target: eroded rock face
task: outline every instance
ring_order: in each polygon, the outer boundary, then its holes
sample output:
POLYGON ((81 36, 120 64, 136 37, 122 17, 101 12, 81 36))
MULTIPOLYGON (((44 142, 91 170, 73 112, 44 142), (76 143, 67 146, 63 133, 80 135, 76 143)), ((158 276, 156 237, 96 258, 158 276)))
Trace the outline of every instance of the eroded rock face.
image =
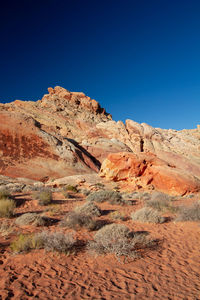
POLYGON ((131 120, 126 120, 125 125, 122 121, 115 122, 110 115, 102 108, 98 102, 79 92, 71 92, 61 87, 48 88, 48 94, 44 95, 42 99, 35 102, 15 100, 14 102, 6 104, 0 104, 0 174, 15 177, 24 177, 42 181, 74 175, 98 172, 101 166, 101 174, 110 179, 131 183, 133 188, 140 186, 147 188, 153 187, 165 191, 169 190, 173 193, 184 193, 197 190, 200 178, 200 133, 199 126, 195 129, 178 131, 155 128, 145 123, 140 124, 131 120), (120 152, 126 153, 126 158, 122 158, 120 152), (119 156, 122 161, 113 162, 119 156), (127 165, 132 164, 127 172, 127 165), (109 173, 108 166, 111 162, 109 173), (110 176, 113 171, 114 177, 110 176))
POLYGON ((122 153, 117 153, 108 155, 107 159, 103 163, 100 172, 100 176, 105 178, 109 180, 119 181, 128 183, 131 188, 138 189, 142 188, 146 189, 150 189, 154 188, 163 192, 168 193, 174 195, 183 195, 187 193, 200 191, 200 180, 187 171, 183 172, 183 170, 174 166, 169 165, 163 160, 159 159, 156 155, 148 153, 141 153, 137 154, 124 152, 122 153))

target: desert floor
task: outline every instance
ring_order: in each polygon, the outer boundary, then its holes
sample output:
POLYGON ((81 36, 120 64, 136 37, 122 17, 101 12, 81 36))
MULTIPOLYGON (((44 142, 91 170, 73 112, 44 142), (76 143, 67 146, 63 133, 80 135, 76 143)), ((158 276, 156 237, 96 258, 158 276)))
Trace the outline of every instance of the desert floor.
MULTIPOLYGON (((147 224, 135 222, 131 220, 114 222, 123 223, 135 231, 148 231, 151 236, 159 241, 156 247, 145 252, 140 259, 133 260, 129 259, 124 261, 123 257, 120 261, 113 255, 95 256, 84 250, 68 256, 42 250, 34 250, 28 253, 13 254, 9 246, 11 242, 19 232, 28 233, 42 230, 47 228, 29 226, 18 227, 14 225, 14 231, 7 235, 0 234, 0 299, 75 299, 122 299, 148 299, 195 300, 200 299, 200 260, 199 256, 200 242, 200 224, 196 222, 175 222, 169 218, 168 222, 161 224, 147 224)), ((62 219, 63 215, 74 207, 86 202, 84 196, 79 194, 72 199, 64 199, 61 193, 54 193, 54 204, 59 206, 59 211, 52 217, 56 220, 62 219)), ((16 198, 21 204, 16 210, 17 215, 26 212, 39 211, 48 216, 49 212, 45 211, 45 207, 39 206, 37 202, 28 194, 19 194, 16 198)), ((117 210, 122 212, 129 218, 131 212, 141 207, 142 203, 138 200, 131 206, 127 205, 121 206, 104 203, 99 205, 106 213, 100 218, 109 219, 109 215, 105 211, 117 210)), ((75 234, 80 240, 85 241, 92 238, 94 233, 82 229, 75 234)), ((59 227, 59 223, 55 223, 47 229, 53 231, 59 231, 68 230, 59 227)), ((14 224, 14 219, 9 219, 10 225, 14 224)), ((191 202, 191 198, 184 201, 191 202)), ((181 199, 176 202, 183 203, 181 199)))

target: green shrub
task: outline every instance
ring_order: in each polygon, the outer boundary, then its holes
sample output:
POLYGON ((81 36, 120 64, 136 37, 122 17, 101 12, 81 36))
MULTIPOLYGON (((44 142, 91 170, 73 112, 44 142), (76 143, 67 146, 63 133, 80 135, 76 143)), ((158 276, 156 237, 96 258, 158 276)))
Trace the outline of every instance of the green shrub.
POLYGON ((124 201, 120 193, 115 191, 107 190, 102 190, 93 193, 88 196, 86 200, 88 201, 95 202, 100 202, 98 203, 106 202, 106 201, 110 203, 110 204, 123 205, 124 203, 124 201))
POLYGON ((35 196, 38 201, 39 205, 45 206, 51 204, 53 199, 52 198, 52 192, 48 190, 42 190, 44 191, 37 192, 35 196))
POLYGON ((15 208, 16 208, 16 205, 14 200, 7 199, 5 198, 6 199, 1 199, 0 202, 0 217, 5 218, 9 218, 13 217, 15 208))
POLYGON ((78 191, 76 186, 70 185, 68 185, 64 187, 63 190, 64 191, 69 191, 77 193, 78 191))
POLYGON ((165 220, 165 218, 159 215, 159 213, 155 210, 151 208, 145 207, 141 209, 136 211, 131 214, 131 217, 133 221, 137 221, 147 223, 163 223, 165 220))
POLYGON ((50 224, 50 219, 46 217, 40 215, 36 213, 25 213, 18 217, 15 221, 16 225, 22 226, 25 225, 31 225, 29 224, 36 226, 44 226, 50 224))
POLYGON ((35 235, 25 234, 27 235, 20 234, 11 244, 10 246, 12 251, 16 253, 25 252, 32 250, 30 249, 35 249, 40 247, 40 246, 37 240, 36 242, 35 235))
POLYGON ((78 230, 84 227, 85 228, 91 231, 97 229, 98 223, 90 216, 75 212, 71 212, 67 214, 65 218, 61 221, 60 226, 64 227, 68 227, 74 229, 74 230, 78 230))
POLYGON ((92 202, 89 202, 85 203, 85 204, 81 206, 78 206, 73 210, 77 213, 86 215, 95 216, 101 216, 101 211, 97 205, 96 205, 92 202))
POLYGON ((200 203, 198 200, 196 203, 195 201, 192 205, 188 206, 181 207, 178 212, 177 217, 175 220, 178 221, 200 221, 200 203))

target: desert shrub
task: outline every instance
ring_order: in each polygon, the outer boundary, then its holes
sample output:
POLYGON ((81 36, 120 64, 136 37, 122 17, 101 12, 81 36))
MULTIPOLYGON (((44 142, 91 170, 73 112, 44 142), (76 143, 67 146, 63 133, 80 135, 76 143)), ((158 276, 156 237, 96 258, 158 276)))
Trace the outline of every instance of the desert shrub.
POLYGON ((14 228, 13 226, 9 224, 7 220, 3 221, 0 225, 0 231, 1 235, 6 237, 7 236, 12 233, 13 233, 14 229, 14 228))
POLYGON ((160 215, 157 211, 153 209, 148 207, 143 207, 145 208, 140 209, 135 212, 134 211, 131 215, 131 217, 133 221, 137 221, 147 223, 163 223, 165 220, 165 218, 161 216, 160 215))
POLYGON ((145 201, 145 206, 153 208, 159 211, 171 210, 169 209, 172 208, 172 197, 169 196, 169 195, 159 192, 155 192, 154 194, 153 192, 151 199, 147 201, 145 201))
POLYGON ((122 256, 127 256, 135 258, 139 256, 138 255, 137 250, 151 246, 154 240, 149 239, 146 235, 138 234, 131 232, 125 225, 119 224, 111 224, 105 226, 99 230, 97 232, 94 236, 94 240, 88 243, 88 248, 89 250, 98 254, 112 253, 116 255, 117 257, 122 256))
POLYGON ((25 225, 31 225, 29 224, 36 226, 44 226, 49 224, 50 223, 50 219, 46 217, 40 215, 36 213, 25 213, 18 217, 15 221, 16 225, 22 226, 25 225))
POLYGON ((115 212, 111 212, 109 215, 110 218, 114 220, 121 220, 125 221, 126 219, 125 214, 118 211, 113 211, 115 212))
POLYGON ((78 230, 83 227, 86 228, 91 231, 97 229, 98 223, 90 216, 75 212, 71 212, 66 215, 66 217, 61 221, 60 226, 63 227, 68 227, 74 229, 74 230, 78 230))
POLYGON ((10 246, 12 251, 16 253, 25 252, 30 251, 32 249, 39 248, 39 245, 35 238, 35 235, 25 234, 27 235, 21 234, 11 243, 11 245, 10 246))
POLYGON ((74 198, 74 195, 72 194, 68 191, 62 191, 62 193, 65 198, 65 199, 69 199, 74 198))
POLYGON ((200 221, 200 202, 198 201, 199 202, 195 202, 191 205, 186 207, 186 206, 180 208, 177 215, 176 221, 200 221))
POLYGON ((60 205, 56 204, 50 204, 46 209, 46 210, 49 214, 50 216, 54 216, 60 214, 61 212, 61 210, 60 205))
POLYGON ((64 191, 69 191, 77 193, 78 191, 76 186, 70 185, 68 185, 64 187, 63 190, 64 191))
POLYGON ((85 203, 85 204, 81 206, 77 206, 74 211, 77 213, 84 214, 84 215, 97 216, 101 216, 101 211, 99 207, 92 202, 89 202, 85 203))
POLYGON ((87 196, 91 193, 90 190, 84 189, 80 190, 80 191, 83 195, 87 196))
POLYGON ((89 201, 95 202, 99 202, 99 203, 107 201, 108 202, 111 204, 115 204, 122 205, 124 204, 124 201, 120 193, 115 191, 107 190, 102 190, 93 193, 88 196, 86 200, 89 201))
POLYGON ((4 198, 0 200, 0 217, 7 218, 9 218, 13 216, 14 215, 14 211, 16 207, 15 201, 13 200, 4 198))
POLYGON ((62 252, 67 254, 71 252, 75 246, 76 242, 76 241, 71 233, 67 233, 65 234, 61 232, 55 232, 51 233, 47 231, 43 231, 43 232, 36 234, 35 238, 37 246, 38 244, 40 248, 43 248, 48 251, 55 251, 62 252))
POLYGON ((50 204, 51 202, 52 204, 52 192, 48 190, 42 190, 44 191, 37 192, 35 195, 36 199, 38 199, 39 206, 40 205, 45 206, 50 204))
POLYGON ((10 193, 7 189, 3 188, 1 188, 0 191, 0 200, 7 198, 10 198, 11 197, 10 193))
POLYGON ((93 185, 95 187, 100 189, 104 189, 105 185, 102 183, 97 183, 93 185))

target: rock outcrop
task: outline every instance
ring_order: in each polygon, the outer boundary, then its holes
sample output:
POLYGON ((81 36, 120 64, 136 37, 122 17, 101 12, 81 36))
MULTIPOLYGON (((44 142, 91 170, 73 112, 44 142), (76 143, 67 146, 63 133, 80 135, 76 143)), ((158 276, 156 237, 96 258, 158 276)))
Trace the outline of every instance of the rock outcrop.
POLYGON ((108 179, 131 182, 133 187, 153 188, 182 194, 198 190, 200 175, 200 136, 199 125, 197 129, 177 131, 154 128, 144 123, 140 124, 130 120, 126 120, 125 125, 122 121, 115 122, 112 118, 98 102, 90 98, 83 93, 71 92, 61 87, 48 88, 48 94, 44 95, 42 99, 35 102, 16 100, 12 103, 0 104, 0 174, 13 177, 24 177, 42 181, 80 174, 97 173, 101 167, 101 175, 108 179), (123 164, 127 165, 126 160, 131 164, 130 170, 123 169, 123 164), (146 168, 142 175, 138 175, 136 171, 142 168, 146 168))
POLYGON ((100 172, 100 176, 104 177, 108 180, 118 181, 125 182, 127 187, 134 189, 156 189, 161 191, 167 193, 174 195, 184 195, 187 193, 192 193, 200 191, 200 180, 186 170, 183 173, 183 169, 174 166, 169 164, 165 161, 158 158, 155 154, 145 153, 140 153, 136 154, 123 152, 125 153, 120 153, 112 154, 108 155, 107 159, 103 163, 100 172))

